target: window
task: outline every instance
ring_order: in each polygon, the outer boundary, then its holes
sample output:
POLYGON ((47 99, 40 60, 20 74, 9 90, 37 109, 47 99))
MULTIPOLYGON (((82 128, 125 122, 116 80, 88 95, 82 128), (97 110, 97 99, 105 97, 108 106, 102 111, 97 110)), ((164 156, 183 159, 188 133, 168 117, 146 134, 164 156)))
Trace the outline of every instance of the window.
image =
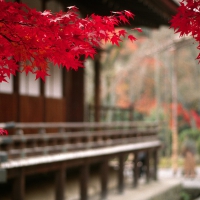
POLYGON ((45 86, 45 96, 47 97, 58 98, 62 98, 63 95, 62 94, 63 89, 62 82, 63 82, 62 79, 62 68, 56 67, 58 66, 53 66, 53 64, 50 64, 50 68, 49 72, 50 76, 46 77, 45 86))
POLYGON ((39 80, 35 80, 35 74, 31 74, 30 72, 27 76, 24 72, 22 73, 20 73, 20 77, 19 90, 19 94, 24 95, 35 96, 39 96, 40 94, 40 83, 39 85, 40 81, 39 80))
POLYGON ((11 94, 13 91, 13 76, 11 76, 10 79, 8 78, 5 79, 9 82, 1 82, 0 85, 0 93, 6 93, 11 94))

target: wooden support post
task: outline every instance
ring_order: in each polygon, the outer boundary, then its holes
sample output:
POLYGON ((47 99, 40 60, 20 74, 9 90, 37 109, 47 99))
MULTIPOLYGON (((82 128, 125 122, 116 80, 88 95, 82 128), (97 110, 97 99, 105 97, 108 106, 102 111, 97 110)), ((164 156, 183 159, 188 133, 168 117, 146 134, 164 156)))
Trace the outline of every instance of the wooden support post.
POLYGON ((101 69, 100 62, 100 52, 98 52, 98 53, 95 57, 94 70, 95 68, 94 77, 94 118, 95 122, 99 122, 101 117, 100 116, 101 112, 100 114, 100 67, 101 69))
POLYGON ((133 166, 134 166, 133 169, 133 180, 134 178, 133 182, 133 186, 136 187, 137 187, 138 183, 139 172, 138 163, 138 152, 136 152, 138 151, 134 152, 134 158, 133 163, 134 161, 133 166))
POLYGON ((22 169, 21 168, 17 177, 13 179, 12 192, 12 200, 25 200, 25 179, 24 170, 22 169))
POLYGON ((106 158, 102 161, 100 170, 101 178, 101 197, 102 199, 106 199, 107 195, 107 191, 108 179, 108 169, 109 171, 108 164, 108 158, 106 158))
POLYGON ((133 106, 130 106, 129 109, 129 121, 133 121, 133 117, 134 119, 133 114, 133 106))
POLYGON ((157 174, 158 160, 158 150, 156 149, 154 149, 153 154, 153 179, 156 180, 157 180, 157 174))
POLYGON ((55 200, 64 200, 65 198, 65 189, 66 173, 66 168, 64 166, 60 166, 62 167, 57 171, 56 170, 55 177, 55 200))
POLYGON ((66 90, 62 92, 67 96, 65 97, 69 97, 71 98, 66 98, 66 111, 67 109, 66 116, 66 121, 71 122, 83 122, 84 120, 84 69, 80 68, 77 71, 73 70, 69 70, 66 74, 65 89, 66 90), (78 91, 79 92, 74 92, 74 91, 78 91))
POLYGON ((119 165, 118 180, 118 189, 119 193, 123 193, 124 189, 124 172, 123 174, 124 170, 124 154, 120 154, 119 157, 119 165))
POLYGON ((150 177, 150 150, 149 148, 146 152, 146 159, 145 163, 146 167, 146 183, 149 183, 150 177))
POLYGON ((81 165, 80 174, 80 200, 87 200, 88 198, 88 188, 89 172, 89 165, 90 164, 86 163, 82 166, 81 165))

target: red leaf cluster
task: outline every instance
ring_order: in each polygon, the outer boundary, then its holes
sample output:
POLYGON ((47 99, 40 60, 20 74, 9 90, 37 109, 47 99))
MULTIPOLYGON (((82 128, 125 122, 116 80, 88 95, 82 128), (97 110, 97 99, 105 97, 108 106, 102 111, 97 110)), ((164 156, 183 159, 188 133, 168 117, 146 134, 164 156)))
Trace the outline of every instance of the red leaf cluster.
MULTIPOLYGON (((180 3, 177 14, 174 16, 173 17, 170 22, 171 23, 171 27, 174 28, 175 32, 180 34, 180 37, 184 36, 192 36, 198 43, 199 44, 197 48, 200 49, 200 1, 198 0, 182 0, 180 3)), ((198 59, 200 59, 200 53, 197 58, 198 59)))
POLYGON ((0 128, 0 135, 8 135, 8 131, 0 128))
MULTIPOLYGON (((49 11, 40 12, 30 8, 24 4, 20 3, 6 2, 4 0, 0 0, 0 78, 0 82, 6 81, 5 77, 10 77, 11 74, 15 75, 20 65, 20 72, 31 73, 36 74, 36 79, 41 78, 44 80, 48 73, 48 63, 51 62, 56 65, 64 67, 67 69, 71 68, 76 70, 80 67, 83 67, 83 63, 85 58, 89 57, 93 58, 96 51, 94 50, 100 46, 102 41, 109 42, 118 45, 121 40, 121 37, 125 37, 128 33, 124 30, 116 31, 115 27, 122 23, 128 23, 130 18, 134 18, 134 15, 130 11, 113 12, 111 16, 100 16, 93 14, 85 18, 80 18, 77 12, 78 9, 74 6, 69 7, 67 12, 59 12, 54 14, 49 11)), ((131 41, 135 40, 134 36, 130 35, 128 36, 131 41)))

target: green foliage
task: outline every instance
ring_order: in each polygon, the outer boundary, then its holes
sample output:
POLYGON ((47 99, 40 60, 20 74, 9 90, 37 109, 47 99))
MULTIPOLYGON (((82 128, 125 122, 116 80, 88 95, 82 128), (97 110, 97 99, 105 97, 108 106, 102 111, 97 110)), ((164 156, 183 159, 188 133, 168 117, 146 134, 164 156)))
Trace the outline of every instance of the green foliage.
POLYGON ((193 140, 198 140, 200 137, 200 130, 196 129, 187 129, 183 130, 180 134, 180 141, 183 141, 186 136, 193 140))
POLYGON ((182 191, 180 195, 181 196, 181 200, 191 200, 191 198, 190 194, 184 191, 182 191))
POLYGON ((166 116, 164 110, 163 109, 159 109, 155 108, 156 109, 152 109, 150 113, 151 114, 146 117, 145 116, 145 120, 150 121, 159 121, 157 120, 161 121, 165 121, 166 120, 166 116))
POLYGON ((200 154, 200 130, 196 129, 186 129, 182 131, 181 133, 180 131, 179 138, 180 147, 183 143, 185 138, 188 137, 186 138, 193 140, 191 141, 195 141, 195 143, 197 150, 198 154, 200 154))

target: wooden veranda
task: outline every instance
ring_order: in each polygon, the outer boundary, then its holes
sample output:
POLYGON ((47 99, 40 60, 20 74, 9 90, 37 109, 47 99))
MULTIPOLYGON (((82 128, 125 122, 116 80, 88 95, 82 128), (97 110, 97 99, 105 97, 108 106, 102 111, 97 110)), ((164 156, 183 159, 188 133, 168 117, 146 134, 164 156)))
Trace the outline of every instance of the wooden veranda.
POLYGON ((134 153, 133 168, 133 187, 137 187, 139 174, 138 161, 138 155, 142 150, 146 155, 146 181, 149 182, 150 178, 157 179, 158 150, 161 144, 158 138, 159 127, 157 123, 128 122, 98 123, 27 123, 5 124, 1 124, 2 127, 12 127, 15 135, 5 136, 1 136, 0 141, 0 183, 5 183, 9 180, 12 180, 12 188, 10 188, 11 200, 25 200, 25 195, 26 177, 35 174, 51 172, 55 172, 55 200, 65 200, 64 189, 66 178, 66 170, 76 166, 80 167, 80 200, 88 200, 89 166, 94 163, 98 163, 100 167, 99 171, 101 186, 101 198, 104 200, 108 193, 107 186, 109 177, 108 162, 114 157, 118 157, 118 191, 121 193, 124 189, 124 171, 125 157, 130 153, 134 153), (150 159, 154 161, 150 164, 150 159), (27 133, 32 132, 31 135, 27 133))

